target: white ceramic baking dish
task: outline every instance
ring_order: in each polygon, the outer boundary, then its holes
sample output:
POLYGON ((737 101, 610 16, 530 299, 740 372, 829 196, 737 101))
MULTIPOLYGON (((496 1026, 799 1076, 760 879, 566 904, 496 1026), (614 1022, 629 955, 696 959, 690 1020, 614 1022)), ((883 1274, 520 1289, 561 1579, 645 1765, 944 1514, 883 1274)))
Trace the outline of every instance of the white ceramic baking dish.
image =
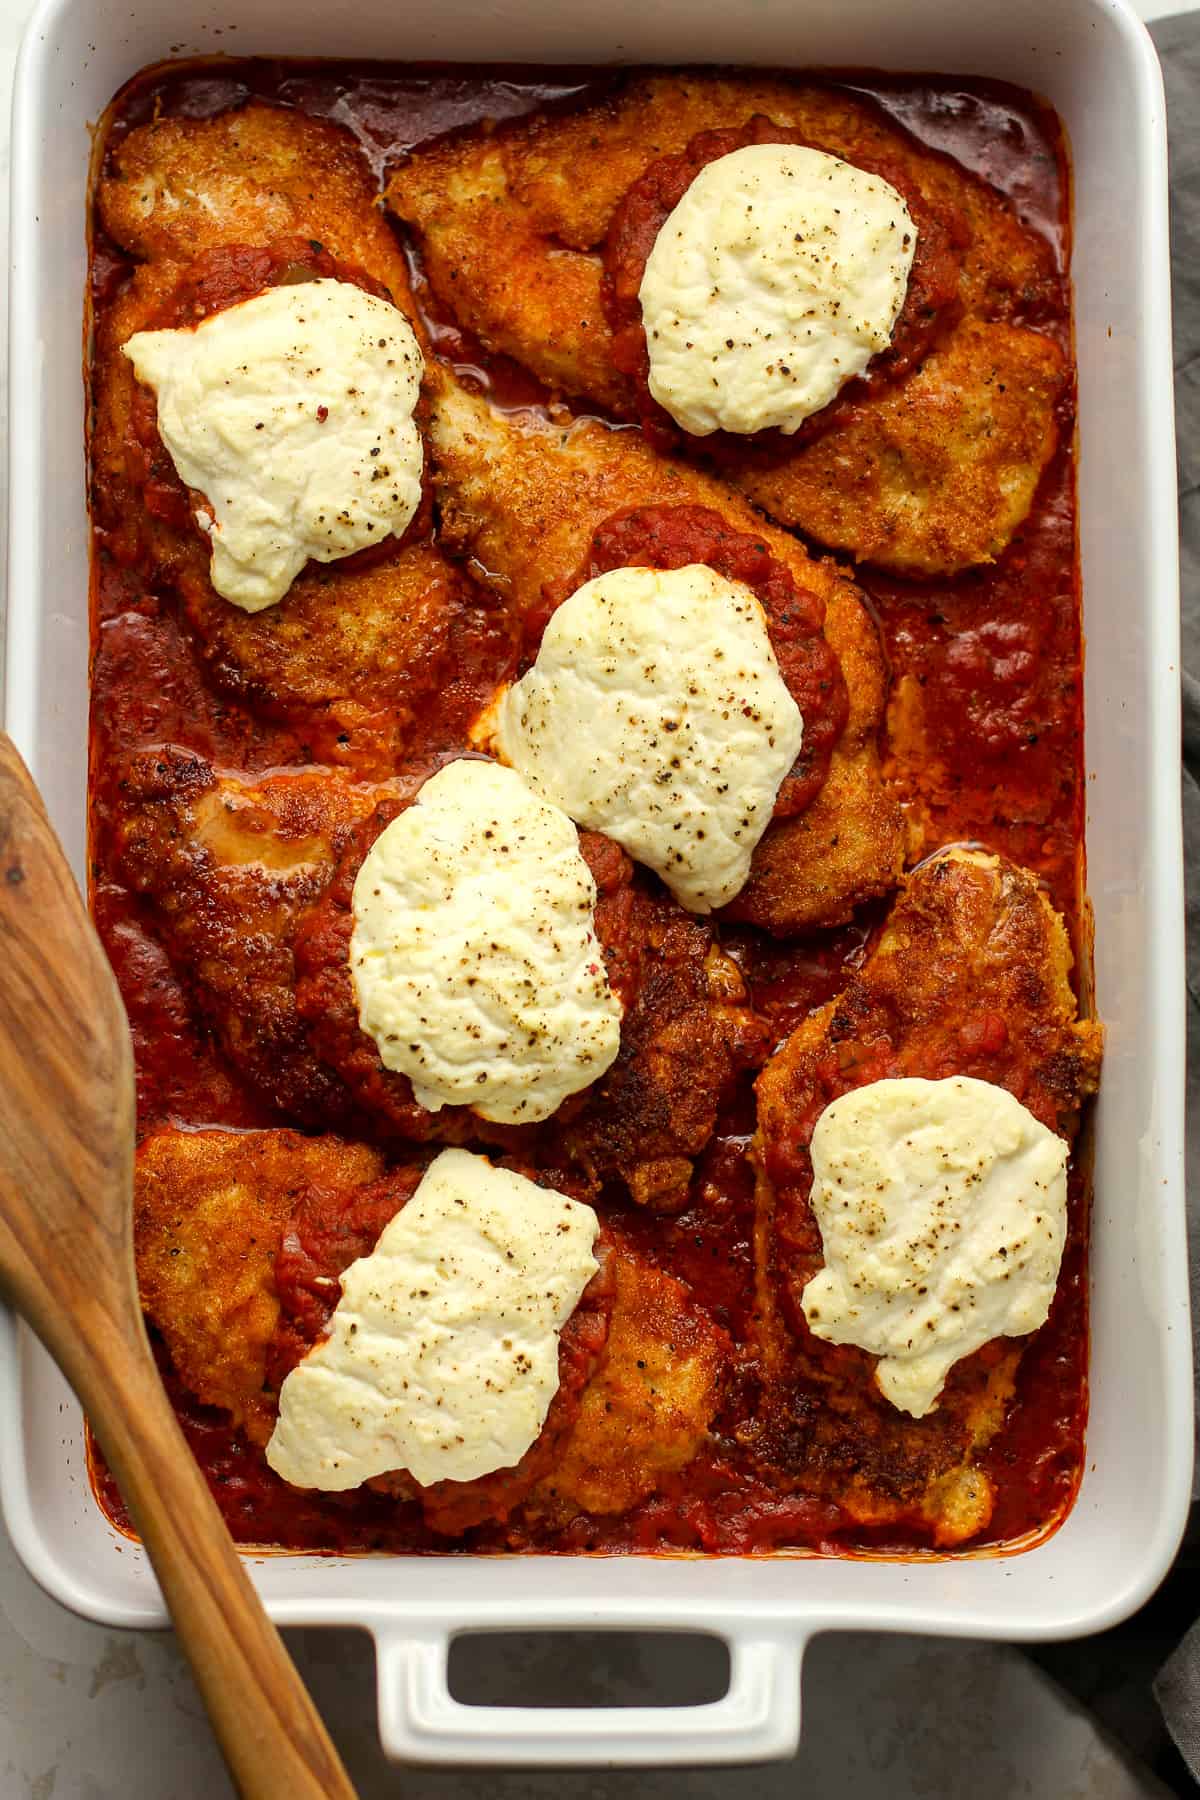
MULTIPOLYGON (((884 66, 1002 77, 1041 91, 1063 115, 1074 151, 1082 542, 1087 641, 1088 846, 1096 928, 1096 1000, 1109 1032, 1104 1090, 1096 1113, 1091 1404, 1086 1475, 1072 1515, 1053 1538, 1024 1554, 925 1560, 257 1557, 253 1577, 278 1623, 358 1625, 376 1637, 381 1733, 390 1754, 432 1761, 569 1763, 742 1761, 787 1755, 798 1741, 801 1652, 817 1631, 865 1627, 1029 1640, 1094 1632, 1136 1609, 1168 1569, 1188 1507, 1192 1446, 1182 1162, 1184 1060, 1175 507, 1163 96, 1153 46, 1123 0, 904 0, 752 0, 606 0, 601 8, 515 0, 357 0, 351 13, 311 0, 44 0, 27 31, 17 74, 13 137, 10 558, 7 723, 44 793, 78 872, 84 864, 88 558, 79 344, 89 127, 127 76, 157 59, 218 51, 535 62, 705 59, 771 65, 884 66), (510 1629, 645 1628, 719 1634, 731 1647, 727 1695, 699 1708, 608 1711, 469 1708, 450 1698, 446 1647, 456 1632, 510 1629)), ((27 1565, 48 1590, 77 1611, 115 1625, 161 1626, 165 1613, 144 1555, 109 1529, 89 1494, 79 1410, 47 1356, 9 1321, 0 1371, 0 1478, 8 1527, 27 1565)))

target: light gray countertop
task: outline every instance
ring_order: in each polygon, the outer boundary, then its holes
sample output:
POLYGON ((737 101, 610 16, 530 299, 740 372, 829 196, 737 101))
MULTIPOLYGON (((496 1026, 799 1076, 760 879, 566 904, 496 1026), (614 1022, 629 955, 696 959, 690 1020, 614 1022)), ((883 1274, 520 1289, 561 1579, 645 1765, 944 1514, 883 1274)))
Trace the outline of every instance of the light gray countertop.
MULTIPOLYGON (((804 1674, 805 1741, 794 1762, 756 1769, 641 1772, 398 1771, 385 1762, 377 1744, 373 1652, 366 1638, 347 1632, 296 1631, 287 1637, 364 1800, 403 1793, 410 1800, 456 1800, 482 1793, 506 1800, 601 1800, 619 1792, 658 1800, 685 1794, 702 1800, 772 1800, 834 1792, 860 1800, 1019 1800, 1148 1800, 1168 1792, 1154 1776, 1138 1767, 1033 1664, 1015 1650, 989 1645, 855 1635, 820 1640, 811 1648, 804 1674)), ((0 1527, 0 1800, 220 1800, 231 1791, 192 1682, 171 1634, 116 1632, 79 1620, 41 1593, 21 1566, 0 1527)), ((529 1636, 498 1650, 479 1639, 465 1654, 462 1699, 513 1698, 554 1703, 569 1670, 575 1699, 582 1680, 597 1699, 625 1705, 644 1699, 665 1640, 592 1642, 565 1654, 562 1642, 529 1636)), ((7 242, 8 97, 19 38, 32 0, 0 0, 0 239, 7 242)), ((679 1639, 669 1648, 675 1675, 704 1679, 706 1645, 679 1639)), ((1195 0, 1140 0, 1148 18, 1189 10, 1195 0)), ((6 326, 7 296, 0 291, 0 335, 6 326)))
MULTIPOLYGON (((364 1800, 460 1800, 485 1793, 494 1800, 605 1800, 618 1793, 646 1800, 783 1800, 831 1793, 866 1800, 1019 1800, 1157 1800, 1168 1792, 1154 1777, 1136 1768, 1035 1666, 1014 1650, 984 1644, 849 1635, 818 1640, 810 1652, 804 1679, 806 1721, 801 1754, 791 1763, 748 1769, 564 1772, 398 1770, 384 1762, 376 1735, 373 1654, 367 1639, 353 1633, 309 1630, 285 1634, 364 1800)), ((7 1542, 0 1542, 0 1795, 7 1800, 217 1800, 232 1794, 185 1665, 170 1634, 114 1632, 86 1624, 44 1596, 25 1573, 7 1542)), ((495 1684, 552 1700, 563 1688, 563 1640, 528 1637, 503 1658, 476 1654, 469 1693, 480 1699, 496 1698, 495 1684)), ((662 1640, 637 1648, 621 1637, 587 1658, 588 1686, 611 1703, 633 1703, 644 1696, 662 1640)), ((705 1647, 674 1642, 671 1654, 703 1676, 705 1647)))

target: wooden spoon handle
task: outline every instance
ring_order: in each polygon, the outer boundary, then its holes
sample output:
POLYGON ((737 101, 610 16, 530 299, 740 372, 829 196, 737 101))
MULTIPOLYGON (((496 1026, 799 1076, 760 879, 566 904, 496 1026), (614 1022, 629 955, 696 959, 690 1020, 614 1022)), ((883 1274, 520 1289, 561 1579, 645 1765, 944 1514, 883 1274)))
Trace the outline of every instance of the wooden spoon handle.
POLYGON ((92 1374, 67 1370, 85 1403, 92 1426, 116 1477, 131 1517, 151 1558, 168 1607, 239 1793, 247 1800, 355 1800, 353 1787, 280 1637, 264 1611, 166 1397, 143 1332, 141 1356, 92 1354, 92 1374))
POLYGON ((132 1252, 133 1071, 128 1026, 110 969, 33 782, 10 740, 0 733, 0 1286, 52 1353, 87 1410, 152 1562, 233 1778, 246 1800, 354 1800, 353 1789, 291 1660, 247 1576, 160 1382, 138 1306, 132 1252))

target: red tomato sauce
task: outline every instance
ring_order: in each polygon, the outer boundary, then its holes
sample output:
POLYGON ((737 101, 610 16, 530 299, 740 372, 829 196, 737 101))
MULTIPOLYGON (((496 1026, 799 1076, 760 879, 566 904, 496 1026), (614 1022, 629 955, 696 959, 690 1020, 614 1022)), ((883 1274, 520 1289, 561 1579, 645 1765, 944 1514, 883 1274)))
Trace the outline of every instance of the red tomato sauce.
POLYGON ((800 586, 760 540, 748 533, 733 531, 714 510, 694 505, 661 505, 626 509, 603 522, 595 531, 586 563, 557 594, 552 587, 547 599, 551 609, 586 581, 612 569, 631 565, 668 571, 699 563, 752 590, 761 603, 780 672, 804 719, 803 751, 781 786, 775 805, 775 817, 794 816, 810 803, 824 783, 833 750, 844 729, 850 703, 838 659, 823 635, 825 605, 818 595, 800 586))
MULTIPOLYGON (((863 568, 854 574, 877 613, 893 679, 889 772, 930 847, 977 841, 1037 870, 1080 939, 1083 791, 1080 639, 1073 452, 1069 428, 1028 521, 996 566, 951 580, 906 581, 863 568)), ((244 775, 312 760, 301 729, 260 717, 211 688, 172 598, 121 545, 119 531, 97 525, 94 542, 91 749, 91 876, 94 913, 129 1010, 136 1052, 140 1130, 167 1124, 252 1126, 283 1123, 228 1068, 156 939, 145 907, 119 881, 112 845, 120 799, 111 772, 129 750, 170 740, 244 775)), ((231 1532, 240 1543, 321 1551, 762 1551, 783 1547, 819 1553, 922 1553, 929 1544, 918 1525, 875 1533, 851 1525, 834 1503, 770 1486, 744 1448, 763 1380, 750 1351, 739 1352, 706 1450, 681 1473, 665 1476, 656 1495, 617 1519, 583 1516, 559 1531, 485 1522, 450 1540, 431 1531, 415 1502, 370 1488, 343 1495, 300 1492, 283 1484, 227 1418, 186 1393, 159 1347, 165 1383, 231 1532)), ((113 139, 154 115, 207 118, 256 96, 347 124, 380 180, 393 157, 447 131, 592 97, 612 78, 588 69, 465 68, 229 61, 138 78, 117 101, 110 125, 113 139)), ((1030 320, 1067 343, 1068 184, 1065 151, 1055 116, 1030 96, 996 83, 843 74, 837 83, 870 100, 906 131, 990 181, 1049 243, 1057 278, 1030 300, 1030 320)), ((1066 1513, 1081 1477, 1086 1410, 1088 1181, 1080 1167, 1072 1175, 1070 1239, 1051 1316, 1024 1353, 1011 1417, 982 1460, 998 1486, 995 1514, 980 1547, 1013 1545, 1052 1528, 1066 1513)), ((605 1216, 639 1248, 686 1281, 736 1343, 749 1344, 754 1306, 753 1096, 747 1079, 699 1162, 687 1209, 672 1218, 642 1212, 617 1191, 604 1196, 605 1216)), ((845 926, 780 945, 748 926, 727 927, 721 936, 778 1040, 837 991, 866 954, 884 903, 845 926)), ((410 746, 415 761, 463 746, 467 724, 510 667, 507 636, 484 619, 455 642, 455 678, 418 719, 410 746)), ((538 406, 548 397, 530 376, 486 352, 433 305, 414 252, 406 245, 435 352, 507 407, 538 406)), ((345 1266, 380 1223, 355 1213, 343 1235, 292 1234, 278 1270, 296 1343, 312 1336, 314 1271, 345 1266)), ((90 294, 97 317, 113 304, 132 266, 95 225, 90 294)), ((92 1475, 102 1508, 123 1529, 129 1524, 113 1478, 93 1448, 92 1475)), ((804 596, 794 588, 799 652, 818 688, 823 679, 804 596)), ((641 196, 651 213, 669 196, 664 177, 641 196)), ((635 232, 626 240, 626 285, 642 247, 635 232)), ((747 564, 740 577, 768 584, 774 571, 747 564)), ((238 272, 226 267, 212 282, 234 294, 238 272)), ((831 718, 845 699, 828 687, 831 718)), ((642 551, 658 556, 652 529, 642 551)))

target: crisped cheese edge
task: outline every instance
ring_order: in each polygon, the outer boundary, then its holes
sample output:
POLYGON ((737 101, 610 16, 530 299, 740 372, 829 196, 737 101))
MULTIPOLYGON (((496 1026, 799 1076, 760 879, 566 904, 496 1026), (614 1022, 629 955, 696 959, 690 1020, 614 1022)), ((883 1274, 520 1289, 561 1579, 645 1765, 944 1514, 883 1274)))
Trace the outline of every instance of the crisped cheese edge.
POLYGON ((396 306, 344 281, 321 279, 278 286, 213 314, 194 326, 134 333, 123 347, 139 381, 155 390, 159 432, 182 481, 205 498, 198 522, 210 539, 212 585, 229 602, 251 612, 279 603, 309 559, 328 563, 405 532, 420 503, 423 447, 415 416, 424 363, 412 326, 396 306))
POLYGON ((780 674, 761 605, 751 590, 698 563, 676 569, 616 568, 585 583, 554 611, 532 668, 505 693, 492 712, 497 750, 539 792, 582 826, 605 833, 658 875, 685 908, 702 915, 732 900, 746 882, 754 849, 771 819, 776 797, 801 748, 804 721, 780 674))
POLYGON ((648 256, 639 294, 648 350, 650 392, 684 430, 699 437, 720 430, 746 435, 772 427, 792 434, 889 344, 905 299, 917 240, 916 226, 901 195, 887 181, 837 157, 803 146, 759 143, 717 158, 699 172, 662 226, 648 256))
POLYGON ((538 1438, 559 1385, 558 1337, 598 1267, 593 1251, 600 1224, 592 1208, 460 1149, 447 1149, 432 1163, 409 1201, 386 1226, 373 1251, 347 1268, 327 1334, 288 1375, 280 1389, 279 1416, 265 1454, 272 1469, 293 1486, 341 1492, 387 1472, 406 1471, 424 1487, 442 1480, 467 1481, 516 1464, 538 1438))
POLYGON ((433 1112, 448 1104, 468 1105, 487 1120, 509 1123, 535 1122, 551 1115, 566 1098, 599 1078, 617 1057, 622 1007, 611 989, 594 922, 596 887, 567 814, 535 795, 517 773, 494 762, 463 759, 448 765, 424 783, 415 803, 385 828, 363 861, 354 885, 350 965, 362 1029, 374 1040, 385 1067, 409 1077, 417 1100, 433 1112))
POLYGON ((934 1409, 951 1366, 997 1336, 1023 1336, 1044 1324, 1054 1295, 1066 1236, 1068 1145, 1004 1088, 972 1077, 886 1079, 852 1090, 832 1102, 819 1118, 812 1140, 812 1205, 820 1229, 826 1266, 805 1285, 802 1305, 812 1333, 832 1343, 853 1344, 878 1357, 876 1384, 891 1404, 917 1418, 934 1409))

